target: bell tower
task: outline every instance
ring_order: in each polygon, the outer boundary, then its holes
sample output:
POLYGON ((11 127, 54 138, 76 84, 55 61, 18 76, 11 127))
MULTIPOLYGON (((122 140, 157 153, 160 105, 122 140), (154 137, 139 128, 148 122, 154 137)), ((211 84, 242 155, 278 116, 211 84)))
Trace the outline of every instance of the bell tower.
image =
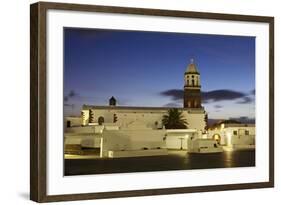
POLYGON ((184 76, 184 83, 185 81, 184 88, 184 108, 201 108, 201 91, 200 74, 195 64, 193 59, 191 59, 191 61, 187 68, 185 73, 184 76))

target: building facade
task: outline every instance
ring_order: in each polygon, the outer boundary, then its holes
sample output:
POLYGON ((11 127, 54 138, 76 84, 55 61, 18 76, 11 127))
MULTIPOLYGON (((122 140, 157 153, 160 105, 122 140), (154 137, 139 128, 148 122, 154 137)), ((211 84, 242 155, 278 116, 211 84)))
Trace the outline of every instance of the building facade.
POLYGON ((237 148, 241 147, 241 148, 245 147, 246 148, 252 147, 253 149, 255 146, 255 124, 249 124, 235 123, 237 124, 231 123, 223 123, 217 127, 213 129, 208 130, 208 136, 213 139, 218 141, 220 145, 237 148))

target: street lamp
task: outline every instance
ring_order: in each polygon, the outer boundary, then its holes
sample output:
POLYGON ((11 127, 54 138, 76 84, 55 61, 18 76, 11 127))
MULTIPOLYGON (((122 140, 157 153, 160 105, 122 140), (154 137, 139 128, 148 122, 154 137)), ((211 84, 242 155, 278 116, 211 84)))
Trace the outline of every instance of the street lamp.
POLYGON ((180 147, 181 151, 183 149, 182 142, 185 138, 182 137, 178 139, 182 140, 181 141, 181 149, 180 147))

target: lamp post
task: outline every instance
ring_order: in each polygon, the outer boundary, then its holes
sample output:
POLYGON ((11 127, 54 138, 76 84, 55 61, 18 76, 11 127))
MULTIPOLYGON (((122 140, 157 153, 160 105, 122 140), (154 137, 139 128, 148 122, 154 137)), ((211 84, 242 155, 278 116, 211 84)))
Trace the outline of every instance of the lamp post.
POLYGON ((182 140, 181 141, 181 149, 180 147, 181 151, 183 149, 182 142, 185 138, 182 137, 178 139, 182 140))

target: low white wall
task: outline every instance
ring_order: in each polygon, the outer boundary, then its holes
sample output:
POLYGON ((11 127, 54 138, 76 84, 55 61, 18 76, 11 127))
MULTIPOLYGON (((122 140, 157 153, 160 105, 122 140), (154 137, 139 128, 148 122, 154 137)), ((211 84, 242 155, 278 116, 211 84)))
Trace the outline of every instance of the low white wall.
POLYGON ((67 133, 75 133, 79 134, 88 133, 95 133, 95 128, 96 130, 95 126, 87 126, 83 127, 73 127, 65 128, 64 132, 67 133))
POLYGON ((70 122, 70 126, 73 127, 81 126, 82 124, 82 118, 80 117, 65 117, 64 120, 64 127, 65 129, 68 125, 68 122, 70 122))
POLYGON ((222 152, 223 150, 219 145, 216 140, 210 139, 197 139, 193 140, 189 140, 188 143, 188 152, 193 153, 207 153, 218 152, 222 152))
POLYGON ((101 138, 100 136, 96 136, 92 137, 81 139, 81 147, 88 148, 100 148, 101 138))
POLYGON ((100 134, 88 133, 66 133, 64 137, 64 144, 67 145, 74 144, 78 144, 85 147, 89 147, 96 148, 100 147, 100 139, 101 135, 100 134))
POLYGON ((123 157, 136 157, 149 156, 153 156, 168 155, 167 149, 155 149, 151 150, 138 150, 120 151, 110 151, 108 152, 108 156, 109 158, 113 158, 118 157, 118 158, 123 157))
POLYGON ((165 149, 166 147, 165 136, 165 130, 153 130, 149 129, 147 130, 117 130, 119 131, 111 130, 104 130, 103 134, 102 135, 103 138, 102 143, 102 147, 103 155, 106 156, 108 155, 108 151, 129 150, 160 149, 165 149))
POLYGON ((89 126, 91 125, 87 126, 73 127, 65 128, 64 131, 66 133, 74 133, 78 134, 93 133, 102 133, 104 128, 108 130, 110 129, 114 130, 118 130, 119 129, 118 126, 109 126, 99 125, 89 126))
POLYGON ((231 140, 231 145, 255 145, 255 136, 253 135, 244 135, 240 136, 232 135, 231 140))
POLYGON ((188 140, 190 140, 192 138, 198 138, 198 133, 196 130, 192 129, 183 129, 179 130, 166 130, 166 145, 167 149, 188 149, 188 140))

